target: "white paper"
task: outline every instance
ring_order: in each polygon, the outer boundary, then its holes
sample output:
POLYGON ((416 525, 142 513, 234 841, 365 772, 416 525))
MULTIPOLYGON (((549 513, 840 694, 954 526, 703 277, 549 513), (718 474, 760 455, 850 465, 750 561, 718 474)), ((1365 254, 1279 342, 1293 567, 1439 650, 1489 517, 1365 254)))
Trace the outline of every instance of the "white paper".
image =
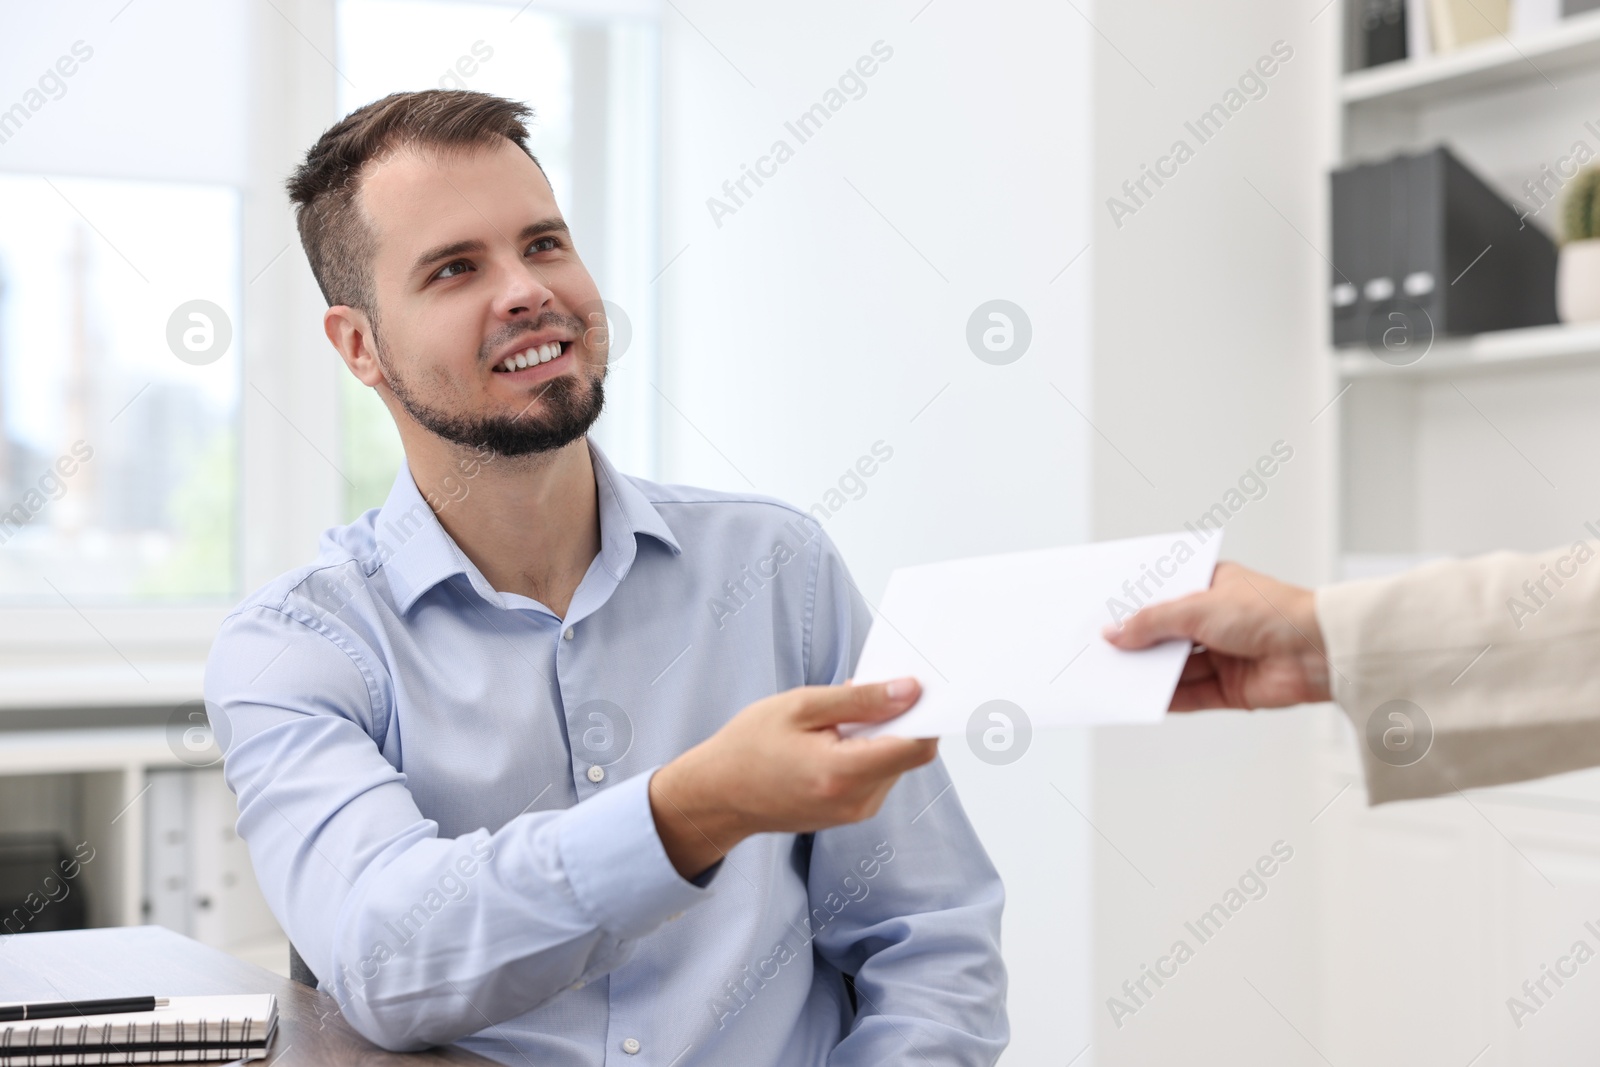
POLYGON ((1178 640, 1136 652, 1119 651, 1104 640, 1100 630, 1145 606, 1209 588, 1222 538, 1220 530, 1192 529, 1186 532, 951 561, 898 569, 892 573, 853 677, 858 685, 914 675, 924 688, 920 701, 901 717, 879 725, 851 724, 840 731, 855 736, 929 737, 968 734, 989 719, 979 708, 1001 699, 1020 709, 1031 727, 1158 721, 1166 713, 1191 645, 1178 640))

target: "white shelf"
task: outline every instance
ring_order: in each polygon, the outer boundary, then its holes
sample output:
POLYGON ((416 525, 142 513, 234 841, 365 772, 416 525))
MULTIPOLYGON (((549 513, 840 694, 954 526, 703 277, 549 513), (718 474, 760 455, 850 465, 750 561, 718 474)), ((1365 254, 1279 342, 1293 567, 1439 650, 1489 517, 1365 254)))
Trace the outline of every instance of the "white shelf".
POLYGON ((1542 82, 1547 78, 1559 86, 1558 73, 1600 61, 1600 12, 1566 19, 1562 25, 1548 31, 1519 38, 1496 38, 1447 54, 1397 62, 1344 75, 1340 87, 1340 98, 1345 105, 1413 106, 1514 83, 1542 82))
POLYGON ((136 668, 123 660, 82 663, 62 663, 33 666, 0 663, 0 709, 25 708, 142 707, 176 705, 203 698, 204 661, 143 662, 136 668))
MULTIPOLYGON (((0 775, 126 771, 138 773, 152 767, 180 767, 189 765, 174 752, 164 727, 111 727, 55 730, 21 730, 0 732, 0 775)), ((220 759, 220 753, 212 750, 202 762, 220 759)))
POLYGON ((1439 340, 1419 362, 1404 366, 1395 366, 1384 362, 1365 350, 1335 352, 1335 359, 1339 375, 1344 380, 1393 376, 1422 378, 1451 374, 1495 372, 1578 363, 1600 363, 1600 322, 1577 325, 1557 325, 1487 333, 1465 338, 1439 340))

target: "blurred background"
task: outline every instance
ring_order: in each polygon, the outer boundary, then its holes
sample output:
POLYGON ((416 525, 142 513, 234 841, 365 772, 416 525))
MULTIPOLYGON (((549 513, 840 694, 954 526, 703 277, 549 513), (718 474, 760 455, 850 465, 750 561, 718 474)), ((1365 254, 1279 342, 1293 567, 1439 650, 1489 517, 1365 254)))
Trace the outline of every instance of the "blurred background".
MULTIPOLYGON (((467 87, 525 100, 538 111, 533 140, 585 259, 630 339, 616 360, 598 440, 626 472, 819 504, 869 600, 901 564, 1175 530, 1208 514, 1226 526, 1225 556, 1303 584, 1391 572, 1434 557, 1572 543, 1600 518, 1593 426, 1600 403, 1600 179, 1600 16, 1581 0, 991 0, 883 0, 778 6, 715 0, 227 0, 90 0, 70 5, 0 4, 0 936, 24 931, 157 922, 282 972, 288 948, 256 890, 199 698, 202 664, 218 621, 247 591, 314 555, 318 533, 382 502, 401 456, 388 415, 331 352, 281 183, 321 130, 352 109, 397 89, 467 87), (35 913, 21 905, 43 867, 92 851, 66 897, 35 913), (891 452, 866 479, 855 464, 891 452)), ((1508 1003, 1600 926, 1600 777, 1588 773, 1368 810, 1349 723, 1325 707, 1184 717, 1155 726, 1041 732, 1009 763, 981 761, 956 738, 942 747, 965 804, 1007 883, 1012 1064, 1541 1064, 1573 1061, 1600 1042, 1600 967, 1578 967, 1529 1015, 1508 1003), (1221 927, 1194 925, 1220 901, 1232 915, 1221 927), (1271 856, 1272 877, 1240 881, 1271 856)))

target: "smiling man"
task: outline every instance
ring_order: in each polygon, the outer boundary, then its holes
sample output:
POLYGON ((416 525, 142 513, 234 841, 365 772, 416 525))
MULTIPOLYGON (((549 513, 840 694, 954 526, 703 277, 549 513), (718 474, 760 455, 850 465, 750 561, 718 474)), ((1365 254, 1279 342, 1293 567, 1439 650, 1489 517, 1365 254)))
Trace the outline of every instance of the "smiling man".
POLYGON ((435 91, 393 95, 352 113, 321 137, 290 182, 303 244, 327 301, 325 331, 352 374, 379 393, 397 423, 407 459, 383 508, 325 534, 318 559, 255 592, 225 622, 207 667, 207 700, 257 874, 273 910, 308 964, 360 1032, 393 1050, 456 1042, 508 1063, 706 1065, 992 1064, 1008 1038, 998 937, 1003 891, 929 741, 841 738, 836 723, 893 717, 918 699, 916 682, 846 686, 870 617, 831 541, 799 511, 772 499, 653 484, 618 473, 586 436, 602 408, 608 342, 596 290, 526 139, 526 107, 480 93, 435 91), (720 622, 704 604, 734 594, 743 607, 720 622))

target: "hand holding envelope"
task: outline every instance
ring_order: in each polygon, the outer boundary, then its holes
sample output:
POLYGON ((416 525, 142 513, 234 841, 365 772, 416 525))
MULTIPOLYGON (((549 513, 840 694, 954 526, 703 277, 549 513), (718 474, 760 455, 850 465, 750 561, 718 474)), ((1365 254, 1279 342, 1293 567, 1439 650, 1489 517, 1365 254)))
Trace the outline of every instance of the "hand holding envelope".
POLYGON ((1221 532, 1204 530, 958 560, 898 569, 892 573, 854 674, 857 684, 915 675, 923 686, 922 700, 898 718, 872 725, 850 724, 839 729, 846 735, 920 737, 966 734, 971 723, 983 723, 986 705, 1002 700, 1021 712, 1030 727, 1151 722, 1165 715, 1192 645, 1174 640, 1140 651, 1118 651, 1100 635, 1106 624, 1117 624, 1143 606, 1205 590, 1210 585, 1222 539, 1221 532))

